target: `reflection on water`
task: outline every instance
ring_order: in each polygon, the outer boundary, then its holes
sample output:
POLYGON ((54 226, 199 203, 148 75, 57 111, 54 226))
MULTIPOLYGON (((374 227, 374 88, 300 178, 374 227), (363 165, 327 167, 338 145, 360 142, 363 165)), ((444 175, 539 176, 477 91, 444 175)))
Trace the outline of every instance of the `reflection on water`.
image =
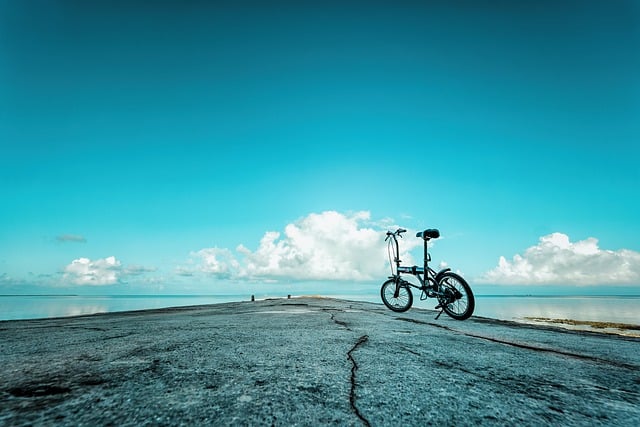
POLYGON ((68 296, 12 296, 10 297, 0 296, 0 320, 26 319, 33 318, 49 318, 74 316, 108 312, 110 307, 107 304, 101 303, 93 298, 87 298, 68 296))
POLYGON ((64 317, 102 313, 195 305, 212 304, 224 302, 244 300, 249 299, 245 296, 235 295, 233 296, 0 296, 0 320, 10 320, 44 318, 64 317))
POLYGON ((635 324, 640 324, 640 297, 627 296, 619 297, 605 297, 601 296, 587 297, 570 296, 558 297, 508 297, 504 296, 492 297, 481 297, 477 297, 475 315, 508 320, 522 320, 526 317, 537 317, 555 319, 567 319, 635 324))
POLYGON ((57 309, 60 307, 56 307, 55 311, 50 312, 49 317, 63 317, 85 315, 108 312, 107 306, 97 305, 79 305, 77 306, 71 306, 64 308, 64 313, 61 314, 57 309))

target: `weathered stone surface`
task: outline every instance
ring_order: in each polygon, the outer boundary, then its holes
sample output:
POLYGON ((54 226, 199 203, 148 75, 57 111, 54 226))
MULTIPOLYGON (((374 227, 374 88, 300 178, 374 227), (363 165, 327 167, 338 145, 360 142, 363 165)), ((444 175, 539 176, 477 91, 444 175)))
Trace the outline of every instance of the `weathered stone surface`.
POLYGON ((0 425, 321 425, 497 425, 640 425, 640 339, 525 325, 479 318, 458 322, 442 316, 437 322, 433 311, 413 309, 403 314, 394 313, 377 304, 314 298, 300 298, 109 314, 58 319, 0 322, 0 425))

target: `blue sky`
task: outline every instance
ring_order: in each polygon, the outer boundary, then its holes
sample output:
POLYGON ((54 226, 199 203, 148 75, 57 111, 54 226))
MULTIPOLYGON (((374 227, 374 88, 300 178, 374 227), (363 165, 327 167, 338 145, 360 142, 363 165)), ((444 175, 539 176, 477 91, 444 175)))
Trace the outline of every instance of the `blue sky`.
MULTIPOLYGON (((439 227, 444 237, 433 246, 434 259, 460 270, 474 285, 515 285, 521 289, 565 285, 581 294, 601 284, 637 293, 640 285, 640 204, 638 195, 640 150, 640 8, 635 1, 354 2, 230 2, 172 1, 82 2, 63 0, 55 2, 2 1, 0 10, 0 293, 37 291, 216 293, 234 286, 244 289, 282 284, 295 291, 296 284, 313 281, 322 293, 324 283, 344 288, 379 283, 385 276, 383 230, 396 225, 412 230, 439 227)), ((414 261, 421 255, 416 240, 403 240, 414 261)))

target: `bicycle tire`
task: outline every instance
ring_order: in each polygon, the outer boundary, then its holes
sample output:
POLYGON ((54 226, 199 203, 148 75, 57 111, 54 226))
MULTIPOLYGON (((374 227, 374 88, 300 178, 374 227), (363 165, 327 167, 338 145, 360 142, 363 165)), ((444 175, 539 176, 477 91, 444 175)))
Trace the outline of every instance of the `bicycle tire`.
POLYGON ((395 312, 405 312, 412 306, 413 300, 413 296, 411 291, 408 286, 398 282, 394 279, 390 279, 383 283, 381 290, 381 297, 384 304, 391 310, 395 312), (398 286, 398 292, 396 297, 396 286, 398 286))
POLYGON ((439 289, 447 295, 438 298, 440 304, 448 315, 454 319, 459 320, 464 320, 468 318, 472 315, 475 308, 475 299, 472 290, 464 278, 457 274, 452 272, 448 272, 443 274, 438 283, 439 289))

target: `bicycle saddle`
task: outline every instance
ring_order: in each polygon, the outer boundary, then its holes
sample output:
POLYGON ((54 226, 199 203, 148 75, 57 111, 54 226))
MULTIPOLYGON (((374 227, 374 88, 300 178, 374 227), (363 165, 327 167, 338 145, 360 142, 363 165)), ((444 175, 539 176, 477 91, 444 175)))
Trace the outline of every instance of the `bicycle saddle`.
POLYGON ((440 233, 438 229, 427 229, 418 233, 417 232, 416 237, 425 239, 426 240, 433 238, 435 239, 440 237, 440 233))

